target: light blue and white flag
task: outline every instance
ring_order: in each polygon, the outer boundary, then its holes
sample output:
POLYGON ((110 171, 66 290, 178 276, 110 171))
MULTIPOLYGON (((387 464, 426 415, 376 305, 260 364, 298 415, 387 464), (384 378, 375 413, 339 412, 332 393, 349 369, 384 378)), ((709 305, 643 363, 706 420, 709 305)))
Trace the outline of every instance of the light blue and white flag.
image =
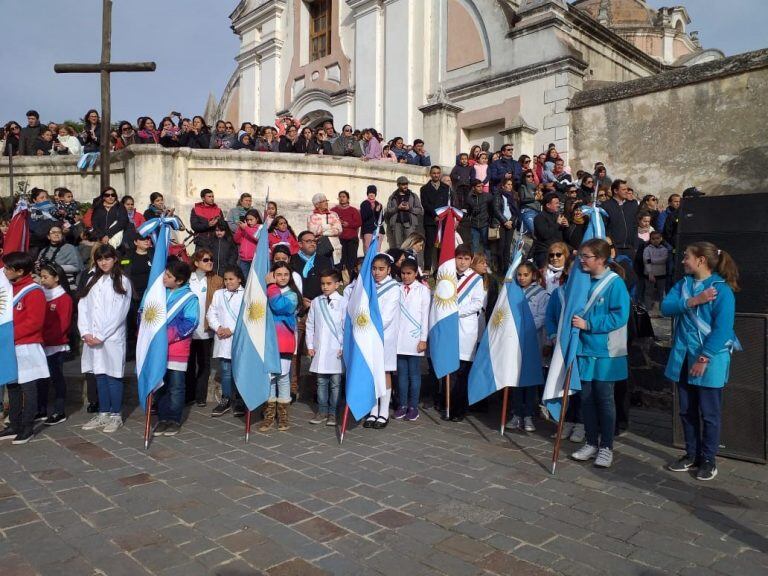
POLYGON ((269 307, 266 289, 266 277, 269 271, 269 245, 267 231, 267 226, 261 226, 257 234, 257 247, 247 279, 242 302, 233 336, 232 349, 232 368, 234 382, 249 411, 255 410, 269 398, 270 382, 271 374, 281 374, 281 365, 273 314, 269 307))
POLYGON ((152 236, 154 251, 148 284, 140 305, 140 321, 136 349, 136 369, 138 380, 138 395, 142 409, 146 410, 146 401, 149 395, 161 387, 168 363, 168 347, 167 326, 168 314, 166 298, 166 289, 163 283, 163 278, 166 266, 172 229, 178 230, 179 224, 176 218, 161 217, 148 220, 138 228, 139 235, 143 237, 152 236))
POLYGON ((0 364, 0 386, 10 383, 16 382, 18 378, 18 372, 17 361, 15 352, 13 318, 13 290, 10 282, 0 267, 0 350, 8 351, 4 355, 4 359, 0 364))
POLYGON ((473 404, 506 387, 522 387, 540 385, 544 382, 542 363, 535 322, 523 290, 516 280, 516 271, 522 260, 522 242, 523 238, 522 233, 512 256, 512 262, 507 271, 504 282, 491 317, 479 345, 468 379, 468 396, 469 404, 473 404))
POLYGON ((372 261, 378 250, 378 230, 367 252, 358 277, 349 299, 345 319, 343 354, 346 370, 346 403, 356 422, 369 413, 380 397, 386 393, 386 383, 384 357, 383 323, 379 307, 376 284, 371 271, 372 261))
MULTIPOLYGON (((580 263, 577 258, 572 267, 564 291, 564 304, 561 311, 555 344, 543 395, 543 401, 553 420, 559 421, 561 412, 564 386, 567 372, 571 368, 569 395, 582 389, 576 358, 579 342, 579 329, 571 325, 572 316, 581 314, 587 302, 591 281, 590 275, 581 269, 580 263)), ((605 238, 605 229, 602 217, 606 213, 600 208, 585 206, 582 209, 583 214, 589 217, 589 223, 584 235, 583 242, 595 238, 605 238)))

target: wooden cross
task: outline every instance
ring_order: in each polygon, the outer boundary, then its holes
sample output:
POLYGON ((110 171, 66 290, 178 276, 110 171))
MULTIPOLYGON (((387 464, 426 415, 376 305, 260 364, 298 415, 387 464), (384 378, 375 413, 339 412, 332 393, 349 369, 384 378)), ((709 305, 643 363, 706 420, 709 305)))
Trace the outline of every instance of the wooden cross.
POLYGON ((122 63, 111 63, 112 0, 103 0, 102 27, 102 42, 101 61, 97 64, 76 64, 70 63, 54 65, 54 72, 59 73, 99 73, 101 82, 101 119, 100 142, 100 173, 101 191, 110 185, 110 149, 111 117, 111 97, 110 76, 111 72, 151 72, 156 70, 156 62, 122 63))

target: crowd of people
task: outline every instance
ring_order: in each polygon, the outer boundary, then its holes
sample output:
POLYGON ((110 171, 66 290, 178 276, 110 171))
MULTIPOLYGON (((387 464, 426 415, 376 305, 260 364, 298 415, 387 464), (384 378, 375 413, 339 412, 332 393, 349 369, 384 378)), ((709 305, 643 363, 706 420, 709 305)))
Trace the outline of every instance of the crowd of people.
MULTIPOLYGON (((151 241, 136 231, 146 221, 161 216, 176 218, 181 232, 172 245, 164 279, 168 305, 169 359, 165 385, 158 391, 156 436, 179 434, 185 404, 207 405, 212 364, 216 360, 222 395, 210 416, 246 414, 232 370, 232 338, 262 227, 267 229, 271 268, 266 280, 269 306, 275 318, 282 370, 274 376, 260 431, 289 429, 290 404, 298 398, 303 359, 310 357, 308 371, 316 375, 313 424, 335 425, 343 394, 343 332, 348 298, 376 233, 390 248, 374 256, 372 268, 383 324, 388 391, 364 420, 364 428, 383 429, 389 424, 392 400, 395 420, 416 421, 419 417, 423 360, 429 361, 428 316, 441 233, 440 208, 451 205, 463 214, 454 240, 460 329, 460 368, 450 382, 450 413, 444 384, 431 376, 434 407, 454 423, 463 420, 468 409, 467 383, 478 342, 492 313, 516 237, 524 235, 528 259, 514 272, 534 318, 544 371, 557 336, 565 282, 573 265, 592 276, 590 307, 567 321, 580 330, 579 365, 583 390, 570 402, 563 433, 571 442, 586 443, 571 456, 578 460, 595 459, 598 467, 612 466, 614 436, 627 428, 629 403, 627 347, 633 306, 645 305, 677 320, 668 377, 678 383, 687 453, 669 469, 681 471, 697 467, 700 480, 714 478, 721 403, 733 334, 733 292, 738 289, 736 265, 726 253, 705 242, 686 248, 684 279, 672 286, 671 271, 681 196, 673 193, 662 210, 655 194, 639 199, 626 181, 609 177, 604 163, 570 174, 554 145, 535 158, 524 155, 514 158, 511 143, 491 154, 485 144, 459 154, 449 174, 431 165, 428 180, 415 191, 404 175, 382 203, 376 185, 369 185, 360 207, 352 206, 348 191, 340 191, 332 209, 324 193, 315 193, 307 218, 291 222, 272 201, 261 212, 247 192, 226 213, 216 202, 213 190, 204 188, 185 223, 159 191, 152 194, 143 213, 132 198, 107 187, 86 211, 67 188, 29 191, 30 247, 26 253, 4 251, 6 277, 13 283, 19 382, 8 386, 11 423, 0 435, 21 444, 32 438, 36 419, 51 427, 65 420, 66 390, 62 367, 65 359, 79 353, 88 382, 88 412, 96 414, 83 428, 113 433, 122 426, 124 364, 135 353, 141 298, 147 288, 153 252, 151 241), (582 241, 595 208, 603 215, 607 238, 582 241), (54 387, 54 406, 48 408, 48 386, 54 387)), ((274 151, 296 151, 295 124, 287 121, 281 131, 244 126, 239 136, 224 123, 203 138, 199 116, 187 125, 182 118, 178 128, 164 118, 159 133, 146 118, 137 134, 129 123, 121 125, 137 138, 202 147, 233 147, 251 132, 274 151)), ((541 391, 534 388, 513 388, 510 428, 533 433, 541 391)), ((337 138, 331 123, 325 123, 322 147, 348 143, 363 158, 379 134, 364 130, 359 140, 347 126, 337 138)), ((0 219, 0 242, 8 229, 12 205, 0 219)), ((29 134, 19 137, 19 150, 29 151, 29 134)), ((423 144, 417 140, 408 154, 423 155, 423 144)), ((99 132, 94 128, 82 143, 84 150, 99 132)), ((91 126, 99 126, 93 110, 87 116, 91 126)), ((693 187, 683 197, 702 194, 693 187)))

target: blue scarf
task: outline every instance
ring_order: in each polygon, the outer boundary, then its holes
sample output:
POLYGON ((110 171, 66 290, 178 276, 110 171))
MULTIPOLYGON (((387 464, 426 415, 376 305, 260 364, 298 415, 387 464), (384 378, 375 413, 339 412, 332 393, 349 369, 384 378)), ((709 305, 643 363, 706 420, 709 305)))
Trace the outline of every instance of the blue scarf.
POLYGON ((310 256, 305 255, 302 251, 299 251, 298 254, 301 259, 305 262, 305 265, 302 272, 302 277, 307 278, 309 274, 314 267, 316 253, 314 253, 310 256))

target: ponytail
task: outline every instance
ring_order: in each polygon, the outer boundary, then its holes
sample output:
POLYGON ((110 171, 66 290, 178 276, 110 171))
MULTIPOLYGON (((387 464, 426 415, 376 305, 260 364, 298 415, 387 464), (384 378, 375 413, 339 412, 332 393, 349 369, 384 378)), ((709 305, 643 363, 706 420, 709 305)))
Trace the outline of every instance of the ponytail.
POLYGON ((708 268, 721 276, 735 293, 741 289, 738 284, 739 273, 738 268, 734 260, 730 254, 724 250, 718 249, 713 243, 702 241, 700 242, 695 242, 687 246, 686 250, 690 251, 695 257, 704 257, 708 268))

